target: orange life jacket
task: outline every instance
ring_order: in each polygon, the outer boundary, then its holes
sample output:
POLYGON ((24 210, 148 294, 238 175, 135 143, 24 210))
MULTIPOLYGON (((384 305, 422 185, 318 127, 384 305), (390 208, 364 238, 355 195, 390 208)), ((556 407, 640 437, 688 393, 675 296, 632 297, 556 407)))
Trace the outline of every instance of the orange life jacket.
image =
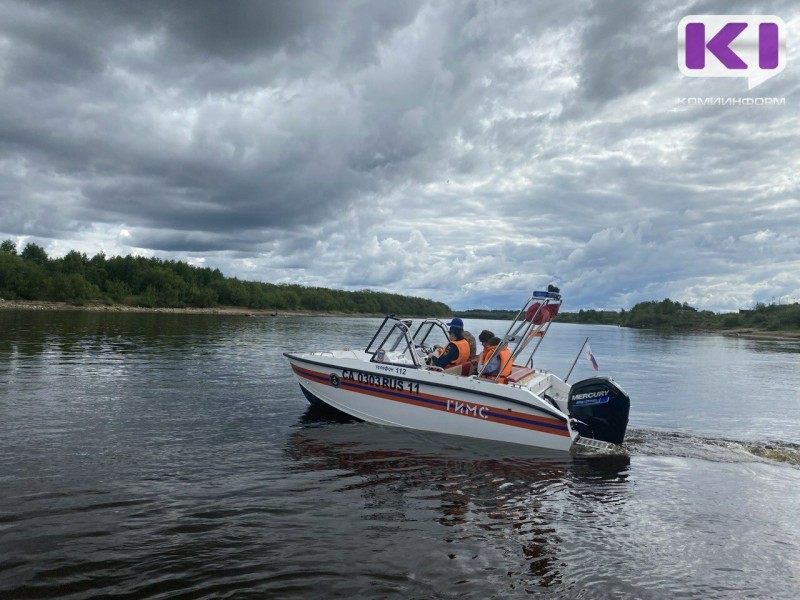
POLYGON ((488 346, 483 349, 479 358, 478 365, 478 369, 482 369, 488 362, 496 347, 497 346, 488 346))
POLYGON ((513 366, 511 358, 511 351, 507 346, 499 352, 500 364, 501 369, 499 381, 501 383, 506 383, 506 378, 511 374, 513 366))
MULTIPOLYGON (((506 346, 498 353, 499 359, 500 376, 498 380, 501 383, 506 383, 506 378, 511 374, 513 366, 511 359, 511 353, 508 347, 506 346)), ((495 350, 497 346, 491 346, 484 349, 481 356, 481 365, 485 367, 495 350)), ((481 377, 489 379, 496 379, 498 374, 488 374, 484 373, 481 377)))
POLYGON ((450 344, 452 344, 457 348, 459 353, 457 359, 449 363, 446 368, 463 364, 469 361, 470 357, 470 352, 469 343, 464 339, 455 341, 451 341, 450 344))

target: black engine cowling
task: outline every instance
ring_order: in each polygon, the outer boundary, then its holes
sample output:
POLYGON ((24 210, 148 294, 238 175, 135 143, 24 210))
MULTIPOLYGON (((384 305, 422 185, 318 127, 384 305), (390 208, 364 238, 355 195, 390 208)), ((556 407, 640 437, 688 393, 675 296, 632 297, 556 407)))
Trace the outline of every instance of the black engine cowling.
POLYGON ((623 442, 628 422, 630 406, 630 397, 613 380, 607 377, 595 377, 572 384, 568 401, 569 416, 577 421, 573 423, 573 427, 581 437, 591 438, 619 445, 623 442))

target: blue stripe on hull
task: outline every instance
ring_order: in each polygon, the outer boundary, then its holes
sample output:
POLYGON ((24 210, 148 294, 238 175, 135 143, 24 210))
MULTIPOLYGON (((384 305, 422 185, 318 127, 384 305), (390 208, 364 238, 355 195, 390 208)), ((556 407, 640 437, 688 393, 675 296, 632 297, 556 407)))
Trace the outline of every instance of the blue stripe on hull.
MULTIPOLYGON (((411 394, 401 391, 386 389, 366 383, 359 383, 343 379, 338 386, 347 391, 405 403, 426 408, 449 412, 450 400, 446 398, 425 393, 417 394, 411 394)), ((570 435, 566 423, 550 418, 491 407, 484 407, 486 412, 484 417, 491 422, 543 432, 566 437, 570 435)), ((292 364, 295 374, 309 381, 327 386, 331 385, 329 375, 292 364)), ((316 401, 324 403, 324 400, 312 395, 316 401)), ((301 384, 301 388, 308 399, 308 394, 301 384)), ((472 415, 458 413, 462 416, 471 417, 472 415)))

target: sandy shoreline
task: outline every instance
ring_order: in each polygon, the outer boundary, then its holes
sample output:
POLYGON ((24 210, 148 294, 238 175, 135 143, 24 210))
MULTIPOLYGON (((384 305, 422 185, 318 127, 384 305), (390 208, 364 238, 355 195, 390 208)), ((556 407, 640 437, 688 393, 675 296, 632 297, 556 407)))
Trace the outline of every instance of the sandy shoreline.
POLYGON ((155 308, 115 304, 109 305, 95 303, 78 306, 63 302, 14 300, 0 300, 0 310, 37 311, 103 312, 112 313, 154 313, 177 314, 210 314, 242 316, 311 316, 364 317, 383 316, 385 315, 352 314, 331 312, 295 311, 289 311, 273 309, 255 309, 243 307, 227 306, 220 306, 208 308, 155 308))
POLYGON ((747 329, 727 330, 721 331, 705 330, 701 333, 727 335, 725 336, 737 337, 754 338, 767 340, 771 339, 775 340, 782 339, 800 339, 800 331, 771 331, 746 328, 747 329))

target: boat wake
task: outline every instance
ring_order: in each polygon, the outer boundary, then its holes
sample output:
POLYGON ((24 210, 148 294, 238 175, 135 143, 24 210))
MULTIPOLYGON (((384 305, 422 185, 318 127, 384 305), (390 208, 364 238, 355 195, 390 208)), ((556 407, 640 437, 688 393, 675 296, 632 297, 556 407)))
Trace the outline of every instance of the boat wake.
MULTIPOLYGON (((800 444, 778 441, 768 441, 760 442, 708 437, 682 432, 635 429, 629 429, 627 439, 623 445, 613 445, 606 449, 600 449, 577 446, 572 454, 579 459, 601 458, 605 457, 668 456, 700 459, 715 462, 741 463, 748 462, 781 463, 800 468, 800 444)), ((298 424, 303 428, 328 427, 335 424, 358 423, 355 419, 329 408, 309 407, 298 424)), ((450 436, 436 437, 435 441, 428 440, 421 432, 406 433, 416 438, 424 437, 427 445, 444 446, 459 446, 450 436)), ((473 441, 468 444, 471 453, 477 450, 473 441)), ((371 438, 368 432, 373 426, 369 426, 363 435, 371 438)), ((354 435, 351 430, 347 435, 354 435)))
POLYGON ((691 433, 629 429, 624 448, 633 457, 638 455, 651 456, 674 456, 686 458, 695 458, 717 462, 730 462, 734 463, 758 461, 763 462, 778 462, 800 468, 800 444, 778 441, 751 441, 706 437, 691 433))

